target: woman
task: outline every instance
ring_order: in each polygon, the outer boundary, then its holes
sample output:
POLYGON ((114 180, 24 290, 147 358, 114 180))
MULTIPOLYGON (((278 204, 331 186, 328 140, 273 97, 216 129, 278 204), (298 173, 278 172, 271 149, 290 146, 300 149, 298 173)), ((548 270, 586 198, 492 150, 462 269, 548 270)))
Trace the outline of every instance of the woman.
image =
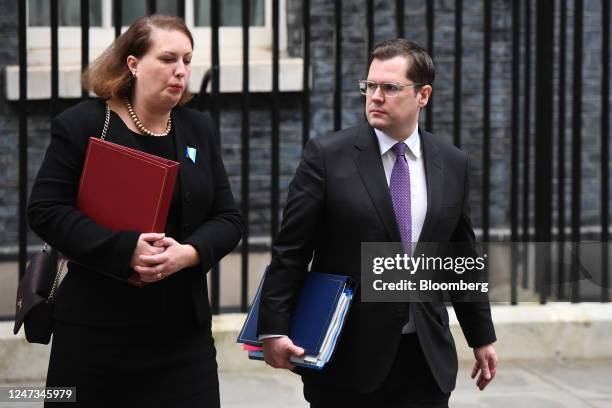
POLYGON ((72 261, 68 263, 68 272, 56 296, 55 327, 46 386, 62 387, 75 386, 78 406, 106 406, 129 403, 134 406, 219 407, 218 381, 207 291, 206 272, 237 245, 241 237, 243 222, 234 200, 214 135, 214 124, 209 116, 181 106, 189 99, 187 88, 193 47, 192 35, 180 19, 166 16, 150 16, 138 20, 97 59, 84 74, 84 84, 102 98, 85 101, 67 110, 52 121, 52 139, 32 190, 28 210, 28 218, 32 230, 72 261), (89 137, 101 135, 107 106, 111 112, 106 140, 177 161, 180 168, 165 230, 158 233, 142 233, 138 231, 112 231, 97 224, 75 207, 79 181, 89 137), (128 284, 127 280, 134 273, 148 285, 141 289, 128 284))

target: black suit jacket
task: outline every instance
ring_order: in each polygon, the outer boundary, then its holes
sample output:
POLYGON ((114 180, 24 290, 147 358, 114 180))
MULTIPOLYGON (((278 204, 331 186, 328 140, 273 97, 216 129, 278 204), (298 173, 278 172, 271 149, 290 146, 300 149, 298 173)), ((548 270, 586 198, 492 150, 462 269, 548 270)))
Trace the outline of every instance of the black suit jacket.
MULTIPOLYGON (((263 287, 257 331, 261 334, 287 334, 293 305, 311 261, 313 271, 348 275, 360 281, 360 246, 362 242, 401 242, 376 136, 373 130, 367 123, 309 141, 290 187, 281 229, 273 245, 273 258, 263 287)), ((362 303, 358 294, 348 316, 346 324, 333 359, 322 372, 297 369, 307 380, 333 384, 337 387, 364 392, 376 390, 389 372, 397 352, 407 311, 406 303, 362 303)), ((466 155, 455 147, 429 133, 420 130, 425 163, 428 203, 426 216, 419 242, 437 242, 460 241, 474 244, 474 236, 469 216, 468 183, 468 160, 466 155)), ((444 303, 413 303, 415 324, 424 353, 442 391, 449 392, 454 388, 457 370, 456 350, 449 328, 448 315, 444 303)), ((482 303, 455 303, 454 307, 468 343, 472 348, 496 341, 488 302, 482 303)))
MULTIPOLYGON (((90 136, 100 137, 105 117, 105 104, 100 98, 83 102, 65 111, 53 120, 51 126, 51 141, 33 186, 27 211, 30 227, 39 236, 74 262, 68 262, 68 273, 61 285, 56 300, 56 318, 70 322, 107 325, 138 324, 156 324, 162 303, 168 299, 153 298, 146 293, 150 288, 138 289, 124 282, 133 272, 129 265, 140 231, 112 231, 97 224, 75 208, 79 181, 90 136)), ((208 299, 206 272, 238 244, 243 230, 243 220, 235 204, 218 146, 214 140, 215 128, 210 116, 188 108, 176 107, 171 113, 175 136, 177 156, 180 163, 177 185, 181 192, 181 234, 175 240, 193 245, 199 254, 200 264, 182 271, 168 278, 183 279, 186 290, 184 296, 192 299, 194 314, 201 323, 210 321, 211 316, 208 299), (187 146, 197 148, 196 163, 192 162, 184 153, 187 146)), ((106 140, 129 146, 133 136, 120 118, 112 111, 106 140)))

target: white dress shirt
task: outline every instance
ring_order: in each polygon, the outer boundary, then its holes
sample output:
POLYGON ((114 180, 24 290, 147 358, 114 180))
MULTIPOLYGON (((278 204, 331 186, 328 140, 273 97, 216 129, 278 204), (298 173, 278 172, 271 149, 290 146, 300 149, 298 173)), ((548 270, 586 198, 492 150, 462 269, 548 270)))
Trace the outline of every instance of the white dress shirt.
MULTIPOLYGON (((406 159, 408 163, 410 176, 412 235, 413 244, 418 242, 425 218, 427 210, 427 190, 425 170, 420 139, 417 126, 410 136, 401 142, 407 145, 406 154, 406 159)), ((396 156, 391 149, 398 142, 378 129, 375 129, 387 182, 389 186, 392 169, 396 161, 396 156)), ((409 311, 409 322, 402 328, 402 333, 412 333, 416 331, 412 309, 410 306, 409 311)), ((413 249, 416 245, 410 245, 413 249)))

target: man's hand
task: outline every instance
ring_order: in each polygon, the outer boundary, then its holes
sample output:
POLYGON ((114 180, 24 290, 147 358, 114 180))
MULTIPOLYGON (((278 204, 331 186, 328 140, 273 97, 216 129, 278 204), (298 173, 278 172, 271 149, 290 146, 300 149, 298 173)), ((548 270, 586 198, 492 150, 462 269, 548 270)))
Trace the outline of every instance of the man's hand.
POLYGON ((474 379, 480 370, 480 374, 476 383, 477 387, 482 391, 493 379, 496 375, 497 357, 495 350, 492 344, 474 348, 473 350, 476 361, 470 377, 474 379))
POLYGON ((304 349, 295 345, 286 335, 281 337, 277 337, 267 338, 263 340, 263 351, 265 362, 269 365, 275 368, 283 368, 292 370, 296 367, 289 361, 290 356, 294 355, 295 356, 300 357, 304 355, 304 349))

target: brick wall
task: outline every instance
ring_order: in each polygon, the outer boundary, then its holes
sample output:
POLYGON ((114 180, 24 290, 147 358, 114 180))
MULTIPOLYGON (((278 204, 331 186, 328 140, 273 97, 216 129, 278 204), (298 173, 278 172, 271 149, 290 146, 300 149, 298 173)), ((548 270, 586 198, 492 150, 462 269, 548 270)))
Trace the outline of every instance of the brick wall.
MULTIPOLYGON (((492 228, 504 228, 509 226, 511 110, 511 1, 493 0, 491 108, 491 222, 492 228)), ((600 40, 601 13, 599 0, 586 0, 584 18, 583 93, 583 140, 582 223, 599 224, 600 164, 600 40)), ((462 102, 462 147, 472 159, 471 196, 473 223, 478 228, 481 219, 482 135, 483 10, 482 1, 464 2, 462 102)), ((311 67, 312 71, 311 112, 311 137, 320 137, 333 128, 334 50, 334 3, 324 0, 311 0, 311 67)), ((269 232, 270 174, 270 94, 252 95, 250 140, 251 234, 266 236, 269 232)), ((4 94, 4 75, 0 75, 0 205, 0 247, 16 246, 17 242, 18 158, 18 111, 16 102, 6 102, 4 94)), ((342 124, 345 128, 363 119, 363 99, 357 90, 356 81, 366 75, 365 1, 345 0, 343 6, 342 124)), ((454 30, 454 0, 435 0, 435 38, 434 57, 437 73, 434 89, 434 132, 452 141, 453 114, 454 30)), ((301 148, 301 104, 299 92, 281 95, 280 129, 281 145, 281 207, 285 200, 287 187, 299 160, 301 148)), ((228 94, 221 97, 221 128, 224 158, 236 197, 240 200, 240 95, 228 94)), ((29 105, 29 179, 33 179, 49 139, 48 132, 50 114, 48 100, 29 105)), ((573 2, 568 1, 567 20, 566 122, 566 209, 571 204, 571 119, 573 46, 572 42, 573 2)), ((0 0, 0 65, 17 64, 17 4, 10 0, 0 0)), ((426 47, 425 2, 421 0, 406 0, 404 18, 406 36, 426 47)), ((393 1, 375 0, 375 43, 395 36, 395 6, 393 1)), ((302 55, 301 0, 287 0, 289 55, 302 55)), ((558 78, 558 44, 555 44, 554 76, 556 85, 558 78)), ((532 44, 535 44, 535 6, 532 33, 532 44)), ((555 115, 555 155, 558 123, 555 115)), ((554 20, 558 22, 559 8, 556 3, 554 20)), ((63 109, 76 101, 62 101, 63 109)), ((532 48, 532 69, 535 63, 535 54, 532 48)), ((533 70, 531 83, 534 90, 535 74, 533 70)), ((535 111, 531 108, 532 130, 535 111)), ((555 99, 559 91, 555 85, 555 99)), ((555 164, 555 176, 559 167, 555 164)))

